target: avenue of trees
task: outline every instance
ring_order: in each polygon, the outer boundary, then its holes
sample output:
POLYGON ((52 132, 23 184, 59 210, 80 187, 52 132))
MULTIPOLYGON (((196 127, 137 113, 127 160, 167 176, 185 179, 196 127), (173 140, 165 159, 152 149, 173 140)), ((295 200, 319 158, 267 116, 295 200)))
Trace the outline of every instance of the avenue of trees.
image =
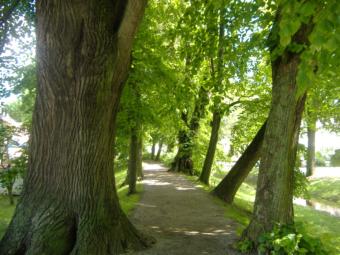
MULTIPOLYGON (((259 237, 279 226, 294 226, 293 199, 296 183, 300 132, 308 133, 308 145, 305 153, 308 177, 314 173, 316 159, 315 134, 319 126, 331 132, 339 132, 340 114, 339 106, 340 48, 340 6, 337 0, 282 0, 234 1, 220 0, 203 1, 173 0, 85 0, 81 1, 31 0, 4 0, 0 7, 0 97, 16 95, 16 101, 3 106, 3 111, 22 124, 22 131, 30 134, 28 147, 20 158, 11 161, 6 155, 13 131, 1 118, 0 135, 0 159, 1 163, 0 182, 6 186, 9 194, 16 178, 20 175, 24 176, 23 190, 12 220, 0 244, 0 254, 53 254, 57 255, 118 254, 129 249, 137 250, 150 246, 153 241, 134 227, 121 209, 117 195, 114 173, 119 170, 127 171, 126 180, 119 185, 128 185, 128 194, 136 193, 136 181, 143 178, 142 159, 166 160, 171 171, 194 175, 203 183, 209 185, 212 172, 221 167, 219 163, 236 159, 235 164, 211 193, 227 203, 232 203, 239 187, 259 161, 259 170, 255 202, 251 220, 241 237, 253 244, 251 249, 258 249, 259 237), (225 153, 221 142, 229 138, 229 154, 225 153)), ((338 150, 331 160, 339 164, 338 150)))

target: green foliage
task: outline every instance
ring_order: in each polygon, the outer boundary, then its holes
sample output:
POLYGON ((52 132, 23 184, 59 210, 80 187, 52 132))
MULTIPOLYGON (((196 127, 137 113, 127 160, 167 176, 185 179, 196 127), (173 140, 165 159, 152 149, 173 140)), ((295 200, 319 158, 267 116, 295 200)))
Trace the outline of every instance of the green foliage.
MULTIPOLYGON (((2 195, 0 195, 0 209, 1 207, 0 214, 0 239, 1 239, 11 219, 14 212, 15 207, 15 203, 14 205, 9 204, 8 202, 8 198, 2 195)), ((15 200, 16 202, 16 199, 15 200)))
POLYGON ((309 182, 304 173, 303 173, 298 169, 300 168, 295 168, 294 173, 294 188, 293 193, 295 198, 296 197, 309 198, 308 188, 309 184, 309 182))
POLYGON ((336 166, 340 166, 340 149, 334 151, 336 152, 331 156, 330 161, 331 166, 338 167, 336 166))
POLYGON ((326 158, 327 160, 326 156, 325 156, 320 152, 318 150, 315 154, 315 162, 316 166, 323 167, 327 166, 326 165, 326 158))
POLYGON ((282 225, 276 224, 271 232, 267 232, 261 235, 258 239, 257 248, 250 240, 246 239, 242 240, 236 244, 236 248, 243 253, 250 252, 256 247, 257 251, 259 255, 269 254, 274 255, 296 255, 300 254, 317 255, 326 255, 330 252, 326 250, 319 239, 311 237, 305 233, 301 224, 298 231, 294 225, 282 225))
POLYGON ((267 251, 274 255, 283 255, 285 254, 290 255, 304 254, 317 255, 325 255, 329 254, 322 245, 320 240, 313 238, 309 236, 304 233, 302 228, 297 230, 294 225, 280 225, 276 224, 272 231, 267 233, 262 234, 258 239, 258 250, 259 254, 267 254, 267 251))
POLYGON ((239 251, 243 253, 246 253, 252 251, 254 249, 254 245, 253 242, 247 239, 243 239, 245 240, 242 240, 236 243, 235 248, 239 251))
MULTIPOLYGON (((317 201, 321 203, 339 208, 340 208, 340 178, 330 177, 325 177, 323 178, 311 179, 308 187, 308 191, 313 200, 317 201)), ((336 171, 335 168, 334 171, 336 171)))
POLYGON ((16 168, 15 168, 7 167, 9 168, 5 168, 0 171, 0 186, 1 186, 9 190, 11 190, 17 177, 19 174, 19 173, 16 168))

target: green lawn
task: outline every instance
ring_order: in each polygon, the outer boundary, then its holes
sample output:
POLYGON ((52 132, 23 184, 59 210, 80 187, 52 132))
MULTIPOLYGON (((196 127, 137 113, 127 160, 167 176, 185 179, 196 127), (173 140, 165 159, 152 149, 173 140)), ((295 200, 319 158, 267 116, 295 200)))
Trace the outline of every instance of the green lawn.
POLYGON ((321 203, 327 204, 331 206, 339 207, 340 209, 340 178, 319 178, 315 179, 311 179, 310 181, 310 185, 308 189, 309 192, 312 199, 317 201, 321 203))
POLYGON ((6 229, 8 224, 10 221, 12 217, 15 206, 16 205, 11 206, 7 197, 2 195, 0 195, 0 238, 2 237, 6 229))
MULTIPOLYGON (((295 214, 295 222, 302 222, 307 233, 313 237, 320 238, 322 242, 327 248, 331 252, 330 255, 340 255, 340 219, 323 212, 316 211, 310 208, 296 205, 294 206, 295 214)), ((241 186, 237 194, 233 205, 224 205, 226 209, 226 216, 235 220, 240 223, 242 227, 239 228, 238 232, 241 233, 244 227, 246 227, 249 222, 255 196, 255 186, 245 183, 241 185, 241 186)), ((340 180, 324 180, 320 181, 316 180, 311 181, 311 197, 316 199, 316 195, 328 200, 337 201, 339 202, 339 198, 340 180)))
MULTIPOLYGON (((296 205, 294 206, 295 216, 295 221, 298 223, 302 223, 306 232, 313 237, 320 238, 325 247, 330 251, 330 255, 340 255, 340 219, 323 212, 316 211, 310 208, 296 205)), ((216 202, 223 205, 225 208, 226 217, 231 218, 240 223, 238 233, 241 234, 243 230, 249 223, 255 197, 256 173, 252 173, 242 185, 237 193, 233 205, 228 205, 215 197, 216 202)), ((340 185, 340 179, 324 178, 322 180, 318 179, 310 181, 310 188, 311 198, 316 200, 339 203, 340 185)), ((202 185, 197 182, 197 177, 187 177, 196 183, 200 187, 209 192, 213 188, 202 185)), ((217 184, 221 179, 223 175, 219 174, 215 174, 212 178, 212 183, 217 184)))
MULTIPOLYGON (((118 188, 118 194, 123 211, 129 215, 132 211, 139 200, 140 198, 140 194, 142 191, 142 185, 143 184, 139 183, 137 185, 137 189, 138 193, 133 195, 127 196, 127 191, 128 187, 127 186, 121 187, 123 188, 118 188)), ((0 195, 0 239, 1 239, 10 221, 14 211, 15 206, 10 206, 8 198, 4 196, 0 195)), ((117 186, 122 183, 126 175, 126 171, 120 171, 114 176, 116 176, 116 180, 117 186)))

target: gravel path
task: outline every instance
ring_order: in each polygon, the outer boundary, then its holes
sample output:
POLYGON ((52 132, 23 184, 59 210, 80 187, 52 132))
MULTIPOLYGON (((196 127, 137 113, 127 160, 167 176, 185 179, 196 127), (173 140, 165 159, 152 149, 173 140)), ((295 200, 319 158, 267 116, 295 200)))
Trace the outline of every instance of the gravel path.
POLYGON ((229 255, 236 254, 235 252, 228 250, 228 245, 237 238, 235 232, 237 224, 230 220, 224 218, 224 209, 211 199, 209 194, 197 187, 183 176, 179 174, 171 173, 167 172, 165 168, 158 164, 144 163, 144 170, 145 177, 144 182, 144 191, 141 199, 131 217, 132 222, 142 231, 154 237, 157 241, 153 247, 144 251, 136 252, 133 254, 146 255, 197 255, 201 254, 218 255, 229 255))

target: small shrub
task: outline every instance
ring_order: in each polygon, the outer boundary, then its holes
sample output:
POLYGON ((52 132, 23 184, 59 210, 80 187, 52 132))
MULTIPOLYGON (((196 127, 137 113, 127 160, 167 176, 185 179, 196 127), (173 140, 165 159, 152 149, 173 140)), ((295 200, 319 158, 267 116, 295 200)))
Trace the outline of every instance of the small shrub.
POLYGON ((259 255, 304 255, 302 254, 311 255, 326 255, 330 254, 323 246, 319 239, 313 238, 306 234, 302 226, 299 226, 299 230, 298 232, 294 225, 282 225, 276 224, 272 231, 263 234, 259 236, 257 246, 254 243, 247 239, 238 242, 235 246, 236 249, 243 253, 248 253, 256 249, 259 255))
POLYGON ((265 233, 259 237, 258 243, 258 250, 259 254, 284 255, 296 255, 300 254, 317 255, 325 255, 329 254, 322 245, 321 240, 313 238, 305 234, 302 227, 298 232, 294 225, 281 225, 277 224, 271 232, 265 233))

